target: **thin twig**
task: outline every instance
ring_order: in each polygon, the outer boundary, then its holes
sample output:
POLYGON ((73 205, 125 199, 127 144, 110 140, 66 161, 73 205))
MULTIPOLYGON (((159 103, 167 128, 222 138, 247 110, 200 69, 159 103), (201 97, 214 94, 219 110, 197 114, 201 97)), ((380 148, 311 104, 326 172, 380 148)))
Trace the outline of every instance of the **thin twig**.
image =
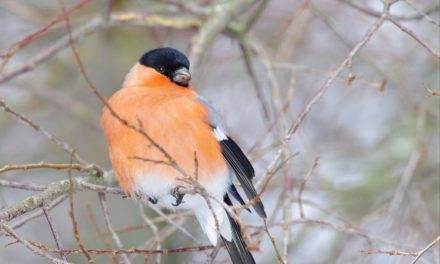
MULTIPOLYGON (((126 232, 132 232, 143 229, 149 226, 145 223, 139 225, 129 226, 122 228, 114 230, 119 234, 126 232)), ((182 212, 176 212, 171 214, 167 214, 168 218, 174 221, 175 221, 180 218, 184 218, 193 214, 189 211, 184 211, 182 212)), ((151 222, 155 224, 160 223, 166 222, 166 220, 162 218, 164 217, 158 216, 151 219, 151 222)))
MULTIPOLYGON (((118 249, 124 248, 123 247, 123 245, 117 233, 115 232, 111 223, 107 204, 106 202, 105 195, 104 193, 99 193, 98 195, 100 203, 102 208, 105 221, 107 228, 112 236, 113 240, 115 243, 118 249)), ((126 254, 122 254, 122 258, 125 264, 131 264, 131 263, 126 254)))
POLYGON ((389 21, 390 21, 402 31, 407 34, 415 40, 422 46, 427 50, 434 56, 438 59, 440 59, 440 52, 431 47, 430 45, 418 36, 417 36, 415 32, 405 26, 394 17, 388 13, 387 12, 387 17, 389 21))
POLYGON ((440 96, 440 92, 431 90, 428 86, 427 88, 426 88, 429 94, 429 96, 440 96))
POLYGON ((27 46, 37 39, 45 34, 54 26, 65 19, 65 17, 70 15, 75 12, 81 9, 86 5, 92 1, 90 0, 82 0, 61 15, 58 16, 36 31, 26 36, 22 39, 7 49, 7 51, 0 56, 4 59, 0 63, 0 73, 13 55, 27 46))
MULTIPOLYGON (((57 248, 60 249, 62 248, 61 242, 57 231, 49 212, 49 210, 47 207, 43 207, 42 210, 45 216, 49 226, 55 242, 57 248)), ((60 255, 63 260, 67 262, 67 261, 66 257, 64 253, 60 252, 60 255)))
POLYGON ((25 190, 34 191, 42 191, 46 189, 48 187, 43 185, 30 183, 26 183, 14 181, 4 180, 0 179, 0 186, 3 187, 13 188, 25 190))
POLYGON ((71 169, 80 171, 85 167, 80 164, 70 164, 52 163, 38 162, 40 163, 23 164, 11 165, 7 165, 1 168, 0 169, 0 174, 8 171, 19 170, 41 169, 51 169, 60 170, 71 169))
POLYGON ((244 0, 242 1, 228 1, 220 2, 212 7, 211 12, 212 12, 208 17, 208 19, 203 25, 200 29, 198 34, 194 37, 192 41, 192 45, 190 53, 190 60, 192 64, 192 67, 197 69, 208 47, 213 41, 216 36, 227 27, 230 22, 239 14, 254 2, 251 0, 244 0))
POLYGON ((280 263, 287 263, 287 258, 285 262, 282 256, 277 246, 274 238, 270 233, 267 225, 267 221, 265 219, 264 222, 264 230, 265 232, 268 236, 269 237, 276 254, 277 259, 279 262, 280 263))
POLYGON ((433 11, 438 10, 440 9, 440 4, 436 3, 434 6, 427 10, 426 11, 420 10, 407 0, 402 0, 415 11, 420 15, 418 16, 423 16, 427 21, 434 25, 438 27, 440 27, 440 22, 436 21, 429 16, 429 13, 433 11))
MULTIPOLYGON (((90 204, 88 202, 86 205, 87 212, 90 220, 95 230, 96 234, 101 240, 103 243, 105 247, 105 249, 110 249, 112 248, 110 243, 106 237, 105 233, 101 230, 94 215, 93 211, 90 204)), ((117 258, 115 255, 111 254, 109 256, 114 264, 118 264, 119 263, 117 258)))
POLYGON ((190 18, 178 18, 155 15, 147 16, 140 12, 125 12, 123 13, 119 13, 111 14, 109 25, 104 22, 102 17, 94 17, 82 26, 78 27, 71 33, 71 37, 65 36, 56 41, 50 46, 39 53, 27 61, 11 70, 0 75, 0 84, 8 81, 24 73, 32 70, 36 67, 50 58, 69 45, 71 39, 78 40, 89 34, 97 32, 106 26, 114 27, 127 26, 159 26, 175 28, 179 29, 199 27, 201 23, 200 19, 190 18))
POLYGON ((367 255, 380 254, 384 254, 392 256, 417 256, 418 253, 416 252, 409 252, 394 250, 382 250, 378 249, 380 250, 361 250, 360 252, 363 254, 367 255))
MULTIPOLYGON (((64 36, 46 49, 43 50, 33 57, 27 61, 11 70, 0 75, 0 84, 10 80, 26 72, 33 70, 35 67, 44 62, 57 53, 63 49, 68 45, 69 41, 68 37, 64 36)), ((88 34, 96 31, 102 27, 102 18, 94 18, 89 21, 84 25, 78 28, 74 33, 74 38, 76 39, 84 36, 88 34)))
MULTIPOLYGON (((140 214, 143 221, 149 226, 152 231, 154 235, 154 241, 153 245, 157 246, 156 247, 156 250, 161 250, 161 244, 162 238, 161 238, 159 230, 157 226, 146 214, 144 210, 144 208, 140 203, 139 208, 140 214)), ((161 255, 159 254, 157 255, 156 256, 156 263, 159 264, 161 261, 161 255)))
MULTIPOLYGON (((43 215, 43 211, 41 210, 42 211, 37 211, 32 214, 31 214, 26 217, 21 218, 19 221, 14 222, 11 226, 14 230, 19 228, 23 226, 32 220, 43 215)), ((65 194, 52 201, 49 205, 45 206, 45 208, 49 211, 58 205, 66 199, 68 198, 68 195, 65 194)))
POLYGON ((199 245, 201 245, 201 242, 190 233, 192 232, 190 232, 183 227, 175 223, 176 222, 165 214, 159 209, 154 205, 150 203, 148 203, 149 207, 155 211, 158 214, 168 223, 175 227, 179 230, 189 238, 199 245))
POLYGON ((435 244, 440 243, 440 236, 436 236, 438 237, 435 239, 424 248, 418 252, 416 257, 411 263, 411 264, 415 264, 427 251, 435 245, 435 244))
POLYGON ((70 264, 70 262, 67 262, 63 260, 55 258, 54 257, 35 247, 29 243, 29 241, 23 239, 11 228, 6 224, 4 222, 0 221, 0 228, 8 235, 12 237, 36 254, 45 258, 56 264, 70 264))
MULTIPOLYGON (((61 148, 69 154, 74 153, 73 148, 70 146, 65 142, 61 140, 60 140, 44 128, 38 125, 24 115, 18 112, 9 106, 4 100, 0 99, 0 106, 5 112, 10 114, 35 130, 41 133, 46 137, 52 142, 61 148)), ((83 164, 87 164, 86 163, 78 154, 74 154, 74 159, 83 164)))
POLYGON ((263 117, 267 120, 270 118, 269 113, 268 107, 265 101, 261 86, 259 80, 258 80, 253 68, 251 60, 249 48, 247 47, 247 43, 243 41, 240 42, 240 47, 245 65, 246 70, 252 82, 258 99, 263 113, 263 117))
POLYGON ((417 252, 410 252, 398 250, 380 250, 382 249, 376 250, 363 250, 361 251, 362 253, 367 255, 376 254, 384 254, 392 256, 397 256, 395 255, 402 256, 413 256, 415 257, 411 264, 413 264, 417 263, 420 258, 430 249, 438 243, 440 243, 440 236, 437 236, 436 238, 425 247, 417 252))
MULTIPOLYGON (((211 245, 201 245, 203 246, 187 247, 175 248, 171 249, 153 250, 148 250, 135 248, 127 249, 114 249, 108 250, 92 249, 88 249, 88 253, 96 255, 109 254, 118 254, 116 255, 123 254, 166 254, 181 253, 198 252, 210 250, 215 247, 211 245)), ((54 253, 58 253, 61 251, 67 255, 74 254, 83 254, 82 250, 74 249, 62 249, 62 250, 47 248, 47 251, 54 253)))
POLYGON ((106 184, 106 180, 105 177, 87 176, 84 177, 76 177, 71 183, 69 179, 53 182, 47 186, 45 190, 35 195, 29 196, 15 205, 4 209, 0 211, 0 220, 9 221, 24 214, 41 207, 46 206, 59 198, 59 197, 69 193, 72 188, 76 190, 87 189, 98 192, 105 192, 122 195, 121 189, 97 184, 106 184))
MULTIPOLYGON (((78 225, 78 223, 75 217, 74 207, 73 194, 73 180, 72 176, 71 169, 68 170, 69 190, 69 214, 72 224, 74 237, 77 244, 80 248, 82 253, 83 253, 87 260, 89 264, 95 263, 91 257, 87 251, 80 237, 78 225)), ((72 153, 73 157, 74 153, 72 153)))
MULTIPOLYGON (((419 108, 418 112, 417 123, 416 130, 417 128, 416 140, 417 138, 417 144, 414 149, 411 153, 400 180, 394 192, 394 194, 389 206, 389 212, 391 212, 391 215, 396 213, 400 209, 406 195, 405 194, 407 191, 411 181, 415 175, 416 171, 420 165, 425 155, 423 147, 426 143, 425 141, 427 136, 425 131, 426 117, 426 104, 422 104, 419 108)), ((394 220, 389 218, 388 217, 390 225, 394 220)))
MULTIPOLYGON (((421 13, 409 16, 394 16, 396 19, 404 21, 415 20, 419 20, 424 18, 426 14, 430 14, 435 12, 439 10, 440 6, 438 3, 436 4, 424 11, 421 11, 421 13)), ((382 16, 382 12, 370 9, 366 7, 356 4, 350 0, 338 0, 341 2, 361 12, 370 16, 376 17, 378 18, 382 16)))
POLYGON ((297 130, 307 115, 311 110, 314 105, 321 99, 324 94, 344 68, 347 64, 357 53, 371 38, 377 31, 381 26, 387 17, 386 12, 389 8, 389 6, 386 6, 382 15, 369 29, 362 39, 355 45, 346 58, 336 69, 329 78, 328 78, 315 95, 307 104, 290 127, 287 134, 285 138, 288 141, 297 130))
POLYGON ((314 162, 312 166, 302 181, 298 192, 298 204, 300 212, 300 216, 301 218, 305 218, 304 212, 302 204, 302 194, 304 190, 306 184, 312 174, 312 173, 314 170, 318 165, 319 157, 315 158, 314 162))

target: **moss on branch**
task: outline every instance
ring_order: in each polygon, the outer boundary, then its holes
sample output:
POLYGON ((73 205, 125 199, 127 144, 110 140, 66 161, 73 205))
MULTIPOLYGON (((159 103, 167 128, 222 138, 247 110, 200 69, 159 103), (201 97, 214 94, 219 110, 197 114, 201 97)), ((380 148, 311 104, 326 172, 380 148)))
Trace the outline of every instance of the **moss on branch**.
MULTIPOLYGON (((34 210, 48 205, 53 201, 64 194, 68 194, 71 188, 71 184, 69 179, 65 179, 57 182, 50 183, 45 190, 37 194, 30 196, 13 206, 3 209, 0 213, 0 221, 9 221, 24 214, 34 210)), ((122 193, 119 188, 114 188, 115 182, 114 178, 110 173, 105 173, 102 177, 93 170, 88 176, 74 177, 72 180, 74 191, 79 190, 87 189, 99 192, 122 193)))

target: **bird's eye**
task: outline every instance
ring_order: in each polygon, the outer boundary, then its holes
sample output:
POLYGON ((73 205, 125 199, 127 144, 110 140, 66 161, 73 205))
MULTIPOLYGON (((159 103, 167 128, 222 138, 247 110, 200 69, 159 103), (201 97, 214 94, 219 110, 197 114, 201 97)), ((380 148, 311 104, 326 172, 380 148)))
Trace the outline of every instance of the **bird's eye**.
POLYGON ((162 74, 163 73, 165 72, 165 67, 161 66, 160 65, 159 70, 162 74))

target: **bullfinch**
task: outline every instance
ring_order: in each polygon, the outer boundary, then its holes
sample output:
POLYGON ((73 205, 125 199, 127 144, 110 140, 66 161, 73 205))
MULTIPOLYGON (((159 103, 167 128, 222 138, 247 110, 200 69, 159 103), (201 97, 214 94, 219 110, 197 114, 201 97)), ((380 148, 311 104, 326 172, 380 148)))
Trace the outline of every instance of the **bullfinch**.
POLYGON ((120 185, 124 192, 131 197, 142 197, 163 208, 172 210, 181 209, 192 211, 210 242, 215 246, 220 236, 234 264, 256 263, 243 238, 239 223, 225 209, 225 205, 232 207, 231 197, 241 204, 246 204, 233 182, 238 181, 245 195, 251 202, 253 208, 262 218, 266 218, 265 209, 252 183, 255 174, 252 165, 240 148, 227 134, 219 116, 206 100, 195 92, 190 85, 190 63, 185 55, 173 48, 158 48, 145 53, 126 76, 121 89, 112 95, 102 113, 101 124, 108 144, 109 156, 120 185), (209 195, 181 193, 182 187, 189 187, 189 183, 183 180, 182 171, 194 179, 209 195), (132 125, 140 127, 145 134, 129 127, 121 119, 132 125), (171 166, 166 159, 171 157, 176 166, 171 166), (155 144, 146 139, 146 134, 155 144))

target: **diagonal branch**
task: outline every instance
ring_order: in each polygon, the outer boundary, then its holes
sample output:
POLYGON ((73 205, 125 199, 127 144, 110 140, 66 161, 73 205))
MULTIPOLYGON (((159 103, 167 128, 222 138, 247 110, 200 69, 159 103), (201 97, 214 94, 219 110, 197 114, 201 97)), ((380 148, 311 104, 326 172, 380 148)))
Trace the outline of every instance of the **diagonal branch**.
POLYGON ((12 237, 36 254, 45 258, 56 264, 70 264, 70 262, 66 262, 66 261, 55 258, 52 256, 46 253, 40 249, 35 247, 28 241, 23 239, 11 228, 6 224, 4 222, 0 221, 0 229, 1 229, 8 235, 12 237))
POLYGON ((190 53, 190 60, 193 66, 192 67, 197 69, 208 47, 213 41, 217 35, 223 31, 234 18, 244 10, 250 6, 254 1, 250 0, 243 0, 241 1, 223 1, 218 4, 214 5, 211 9, 211 13, 208 17, 208 19, 200 29, 198 34, 194 37, 192 41, 192 45, 190 53))
MULTIPOLYGON (((100 192, 106 190, 105 185, 108 180, 104 179, 107 177, 85 176, 83 177, 78 177, 74 178, 71 183, 68 179, 55 182, 49 184, 45 190, 35 195, 30 196, 13 206, 6 208, 0 212, 0 221, 5 221, 7 222, 24 214, 34 210, 41 207, 49 205, 53 201, 64 194, 68 194, 72 186, 72 190, 93 189, 88 187, 90 184, 100 186, 96 191, 100 192)), ((110 188, 111 192, 114 190, 110 188)))
MULTIPOLYGON (((106 225, 109 231, 112 236, 113 240, 118 248, 119 249, 123 248, 123 245, 117 233, 115 232, 110 220, 109 212, 107 204, 104 193, 100 193, 98 194, 100 203, 103 210, 104 217, 106 225)), ((125 264, 131 264, 131 263, 126 254, 122 254, 122 258, 125 264)))

